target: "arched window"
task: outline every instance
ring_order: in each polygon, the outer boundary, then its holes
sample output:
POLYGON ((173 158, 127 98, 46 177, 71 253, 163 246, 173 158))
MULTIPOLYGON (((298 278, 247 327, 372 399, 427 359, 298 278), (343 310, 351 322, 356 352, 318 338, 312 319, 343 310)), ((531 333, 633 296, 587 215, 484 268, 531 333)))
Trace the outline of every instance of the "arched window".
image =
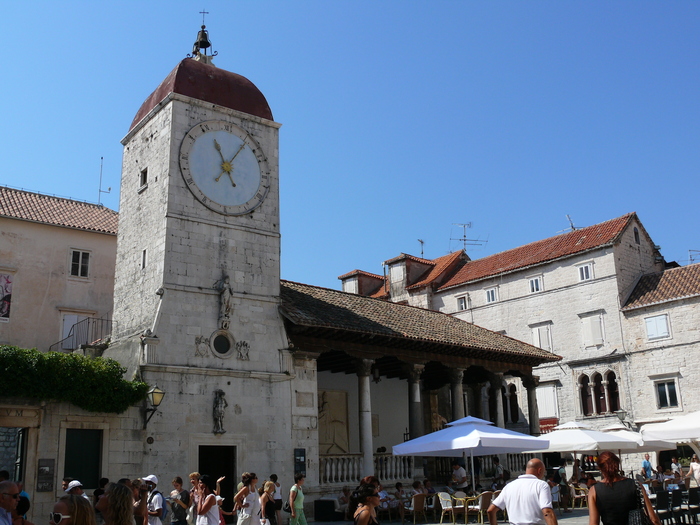
POLYGON ((639 231, 637 227, 635 227, 633 231, 634 231, 634 239, 636 244, 640 244, 640 238, 639 231))
POLYGON ((593 401, 590 392, 589 385, 590 381, 587 375, 583 374, 579 379, 581 401, 582 411, 585 416, 589 416, 593 414, 593 401))
POLYGON ((611 371, 606 374, 606 378, 608 382, 608 394, 610 405, 610 411, 613 412, 620 410, 619 386, 616 380, 616 374, 611 371))
POLYGON ((597 373, 593 376, 594 390, 594 401, 596 409, 596 413, 601 414, 607 412, 607 407, 605 395, 605 389, 603 384, 603 380, 601 374, 597 373))
POLYGON ((517 392, 516 386, 512 383, 509 387, 510 409, 510 419, 512 423, 517 423, 519 420, 519 410, 517 392))

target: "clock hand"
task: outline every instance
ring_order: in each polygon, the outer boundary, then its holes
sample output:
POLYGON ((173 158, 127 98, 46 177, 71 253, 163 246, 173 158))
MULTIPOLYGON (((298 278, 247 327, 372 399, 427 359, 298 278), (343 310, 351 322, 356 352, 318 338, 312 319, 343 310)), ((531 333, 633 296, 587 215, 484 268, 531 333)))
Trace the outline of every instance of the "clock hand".
POLYGON ((237 187, 236 186, 235 182, 234 182, 230 172, 227 172, 231 181, 233 187, 237 187))
POLYGON ((245 146, 246 144, 247 143, 243 142, 240 147, 236 153, 229 162, 232 163, 233 161, 242 150, 245 146))
POLYGON ((225 162, 225 160, 221 152, 221 147, 218 142, 214 138, 214 146, 221 158, 222 162, 225 162))

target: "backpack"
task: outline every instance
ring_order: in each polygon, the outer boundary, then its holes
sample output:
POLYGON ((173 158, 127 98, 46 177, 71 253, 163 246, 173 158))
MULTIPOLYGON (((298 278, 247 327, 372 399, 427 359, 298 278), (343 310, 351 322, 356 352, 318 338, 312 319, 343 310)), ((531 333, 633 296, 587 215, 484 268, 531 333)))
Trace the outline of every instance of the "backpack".
POLYGON ((162 515, 160 519, 163 524, 169 523, 166 520, 166 518, 170 512, 169 502, 166 499, 158 490, 154 490, 149 497, 148 502, 150 504, 154 496, 158 493, 161 497, 163 502, 162 515))

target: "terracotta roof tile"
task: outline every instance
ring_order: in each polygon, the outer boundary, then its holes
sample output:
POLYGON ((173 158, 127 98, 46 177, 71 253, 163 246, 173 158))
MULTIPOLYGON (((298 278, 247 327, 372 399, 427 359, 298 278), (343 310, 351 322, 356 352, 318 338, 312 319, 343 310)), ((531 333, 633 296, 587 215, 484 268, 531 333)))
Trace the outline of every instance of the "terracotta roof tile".
POLYGON ((414 289, 429 285, 431 284, 441 277, 443 277, 444 272, 448 271, 461 259, 464 254, 463 249, 432 260, 433 267, 422 276, 421 276, 420 280, 407 287, 408 290, 414 289))
POLYGON ((584 252, 614 243, 630 222, 637 216, 634 212, 620 217, 595 225, 545 239, 483 258, 470 261, 439 289, 442 290, 470 282, 526 268, 535 265, 584 252))
POLYGON ((103 206, 57 197, 8 188, 0 186, 0 216, 63 227, 99 232, 113 235, 117 235, 118 217, 117 212, 103 206))
POLYGON ((412 341, 443 348, 448 347, 466 357, 478 355, 485 358, 527 363, 531 364, 558 361, 560 357, 536 347, 477 326, 449 315, 420 308, 402 305, 329 289, 282 280, 281 285, 282 313, 294 326, 306 328, 325 328, 345 333, 372 336, 373 344, 379 344, 377 340, 392 341, 412 341))
POLYGON ((362 275, 382 280, 384 280, 384 277, 380 275, 372 273, 357 269, 354 270, 349 272, 338 277, 340 280, 356 275, 362 275))
POLYGON ((700 263, 681 267, 675 268, 656 273, 644 275, 640 279, 622 310, 624 311, 680 299, 700 296, 700 263))
POLYGON ((435 265, 435 261, 419 257, 404 253, 401 253, 400 255, 386 261, 384 261, 384 264, 390 264, 398 261, 403 259, 407 259, 429 265, 435 265))

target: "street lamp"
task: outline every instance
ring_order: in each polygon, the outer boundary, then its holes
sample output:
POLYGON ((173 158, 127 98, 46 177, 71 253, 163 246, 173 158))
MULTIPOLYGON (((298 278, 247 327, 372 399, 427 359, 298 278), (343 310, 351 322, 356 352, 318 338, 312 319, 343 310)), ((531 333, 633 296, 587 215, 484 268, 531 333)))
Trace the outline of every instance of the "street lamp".
POLYGON ((621 409, 614 412, 614 413, 623 424, 623 425, 627 426, 631 428, 631 424, 629 424, 626 420, 627 413, 628 412, 623 409, 621 409))
POLYGON ((143 429, 146 429, 148 423, 158 409, 165 395, 165 392, 158 388, 155 384, 147 393, 147 399, 150 404, 152 408, 143 408, 144 422, 143 429))

